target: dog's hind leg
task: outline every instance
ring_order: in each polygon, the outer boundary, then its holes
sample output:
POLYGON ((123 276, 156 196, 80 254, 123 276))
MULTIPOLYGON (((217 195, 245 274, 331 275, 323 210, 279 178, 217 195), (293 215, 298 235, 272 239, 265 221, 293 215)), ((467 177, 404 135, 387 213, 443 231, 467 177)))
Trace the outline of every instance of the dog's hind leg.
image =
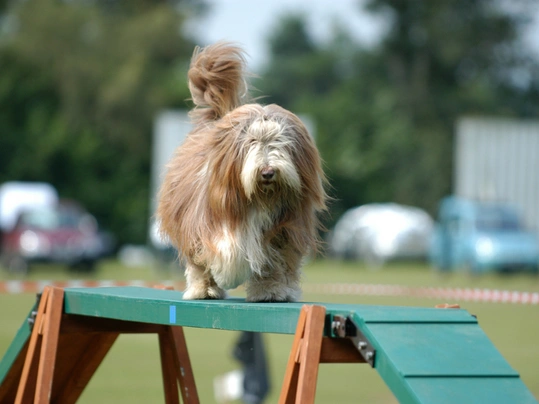
POLYGON ((203 267, 191 264, 187 264, 186 271, 185 270, 187 287, 183 295, 184 300, 218 299, 222 299, 226 298, 226 291, 221 288, 217 285, 210 272, 203 267))

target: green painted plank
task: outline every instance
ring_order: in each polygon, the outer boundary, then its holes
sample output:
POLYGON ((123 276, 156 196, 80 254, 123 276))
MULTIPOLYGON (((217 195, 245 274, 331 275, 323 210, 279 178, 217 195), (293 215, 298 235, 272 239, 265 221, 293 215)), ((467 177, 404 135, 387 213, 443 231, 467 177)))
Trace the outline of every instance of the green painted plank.
POLYGON ((378 361, 386 357, 403 377, 423 376, 497 376, 518 377, 518 373, 509 365, 478 325, 474 324, 369 324, 367 328, 372 337, 371 343, 378 348, 377 353, 378 361))
POLYGON ((477 324, 442 324, 426 323, 398 324, 394 323, 382 324, 368 324, 360 323, 360 318, 354 317, 361 330, 375 347, 376 351, 375 368, 400 403, 506 403, 535 402, 531 394, 521 381, 517 372, 512 369, 477 324), (504 400, 496 401, 486 400, 492 387, 492 382, 484 382, 485 379, 497 381, 500 386, 509 386, 502 396, 504 400), (451 391, 449 396, 441 389, 436 389, 437 384, 445 385, 445 380, 451 391), (458 375, 458 377, 447 377, 447 375, 458 375))
POLYGON ((27 320, 31 315, 33 311, 37 310, 37 305, 36 303, 30 312, 23 322, 0 362, 0 385, 1 385, 14 362, 30 337, 31 333, 31 329, 29 324, 27 320))
POLYGON ((438 323, 442 322, 446 323, 477 323, 477 319, 465 310, 461 309, 442 310, 442 309, 418 307, 394 306, 358 305, 338 304, 332 304, 317 302, 304 302, 303 304, 316 304, 324 306, 331 312, 341 312, 346 311, 350 313, 354 313, 365 323, 438 323))
POLYGON ((301 304, 266 303, 262 309, 260 304, 246 303, 242 300, 228 299, 224 305, 221 301, 182 301, 180 292, 145 288, 130 287, 128 288, 103 288, 99 290, 75 289, 66 289, 64 308, 66 313, 123 320, 169 325, 178 325, 194 327, 291 334, 295 332, 301 304))
POLYGON ((113 287, 109 288, 71 288, 65 290, 65 313, 164 324, 171 324, 195 327, 291 334, 295 332, 296 324, 300 309, 305 304, 317 304, 325 306, 329 314, 346 314, 355 313, 366 323, 374 322, 378 319, 388 322, 425 322, 476 323, 476 319, 464 310, 445 310, 425 308, 327 304, 316 302, 284 303, 248 303, 241 299, 186 301, 181 300, 181 292, 135 287, 113 287), (174 318, 171 322, 172 311, 174 318))
POLYGON ((516 378, 415 378, 407 381, 411 389, 416 396, 420 398, 420 402, 432 404, 476 404, 480 403, 497 404, 537 404, 538 402, 520 379, 516 378))

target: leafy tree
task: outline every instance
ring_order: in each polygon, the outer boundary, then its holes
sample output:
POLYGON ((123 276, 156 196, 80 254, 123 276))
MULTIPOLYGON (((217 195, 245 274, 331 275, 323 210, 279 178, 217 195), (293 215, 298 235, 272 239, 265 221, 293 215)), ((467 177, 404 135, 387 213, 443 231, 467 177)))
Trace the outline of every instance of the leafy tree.
POLYGON ((423 207, 432 213, 441 197, 451 191, 453 128, 457 117, 466 114, 537 116, 537 100, 539 81, 538 62, 528 57, 525 47, 519 42, 522 25, 532 2, 521 2, 522 8, 517 14, 510 14, 497 3, 487 0, 465 1, 442 0, 434 2, 423 0, 372 0, 367 3, 367 11, 374 13, 384 13, 390 21, 389 29, 374 49, 363 49, 351 41, 346 33, 340 30, 328 45, 318 44, 308 36, 303 16, 288 16, 270 39, 272 56, 260 86, 263 93, 270 94, 267 102, 279 102, 292 111, 311 114, 317 124, 317 141, 326 165, 336 199, 333 205, 333 220, 337 219, 345 209, 362 203, 391 201, 423 207), (516 79, 523 68, 528 72, 526 85, 516 79))
POLYGON ((537 63, 527 58, 525 49, 519 42, 519 35, 524 19, 522 14, 512 15, 506 12, 499 3, 485 0, 471 2, 446 0, 435 2, 415 0, 404 2, 393 0, 371 0, 366 7, 373 12, 386 12, 390 17, 390 29, 380 46, 377 57, 380 72, 384 74, 393 91, 396 101, 396 109, 409 120, 411 132, 407 133, 412 149, 408 157, 401 153, 402 163, 397 167, 398 181, 392 183, 396 200, 425 207, 432 211, 440 197, 451 190, 452 142, 454 121, 462 114, 497 114, 521 116, 531 113, 522 107, 530 97, 529 92, 515 87, 512 78, 516 66, 527 66, 537 69, 537 63))
POLYGON ((0 180, 38 180, 51 182, 58 189, 61 196, 79 200, 118 236, 120 242, 144 242, 148 217, 151 138, 153 118, 159 109, 182 105, 188 94, 185 82, 185 73, 193 47, 192 40, 179 34, 187 13, 181 6, 192 2, 144 1, 129 2, 109 1, 82 2, 30 1, 13 2, 8 11, 14 24, 0 38, 0 180))

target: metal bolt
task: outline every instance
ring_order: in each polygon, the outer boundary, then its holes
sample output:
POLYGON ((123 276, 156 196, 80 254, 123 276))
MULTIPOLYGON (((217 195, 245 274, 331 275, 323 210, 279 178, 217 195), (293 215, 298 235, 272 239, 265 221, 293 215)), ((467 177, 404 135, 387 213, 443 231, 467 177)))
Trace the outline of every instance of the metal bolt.
POLYGON ((373 356, 373 352, 370 352, 370 351, 366 353, 366 358, 367 360, 371 360, 372 359, 374 355, 373 356))
POLYGON ((339 319, 335 320, 333 320, 332 323, 331 327, 333 332, 336 336, 343 337, 345 336, 345 322, 339 319))
POLYGON ((35 325, 35 320, 37 315, 37 311, 32 311, 30 315, 27 319, 27 321, 30 327, 33 327, 34 323, 35 325))
POLYGON ((367 343, 363 341, 359 341, 358 344, 358 348, 362 350, 367 348, 367 343))

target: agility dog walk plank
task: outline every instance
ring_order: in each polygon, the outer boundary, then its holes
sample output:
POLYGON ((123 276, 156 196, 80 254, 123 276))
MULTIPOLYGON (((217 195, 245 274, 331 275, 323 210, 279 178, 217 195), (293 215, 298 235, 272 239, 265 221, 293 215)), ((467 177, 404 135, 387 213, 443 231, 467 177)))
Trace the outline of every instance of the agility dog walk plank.
POLYGON ((43 397, 46 391, 52 394, 53 402, 75 402, 119 334, 124 332, 157 333, 159 338, 166 403, 179 403, 178 388, 185 404, 199 402, 181 327, 252 331, 267 333, 295 334, 279 403, 313 403, 319 363, 370 363, 401 403, 538 403, 515 372, 480 328, 475 317, 460 309, 446 309, 314 303, 249 303, 241 299, 190 301, 181 300, 181 292, 138 287, 70 288, 50 292, 53 288, 46 287, 33 328, 26 320, 0 363, 0 402, 32 402, 30 396, 43 397), (60 300, 51 298, 63 293, 61 310, 54 311, 60 300), (96 347, 91 354, 86 347, 96 347), (76 356, 80 361, 68 360, 76 356), (42 303, 45 296, 49 303, 42 303))

